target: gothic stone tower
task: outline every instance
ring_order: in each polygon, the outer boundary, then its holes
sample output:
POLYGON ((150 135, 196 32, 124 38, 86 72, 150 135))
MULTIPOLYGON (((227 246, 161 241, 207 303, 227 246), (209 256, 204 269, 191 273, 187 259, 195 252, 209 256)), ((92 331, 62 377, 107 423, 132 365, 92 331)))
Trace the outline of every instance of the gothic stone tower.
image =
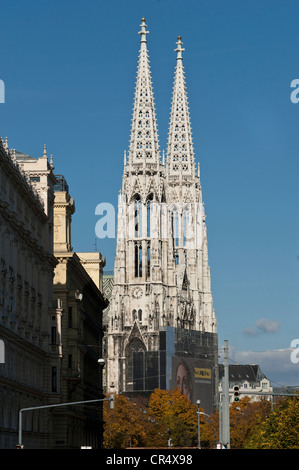
POLYGON ((213 309, 210 283, 205 216, 198 168, 196 172, 182 56, 182 41, 178 36, 176 52, 176 63, 167 154, 167 160, 160 154, 154 100, 147 45, 147 33, 144 17, 139 34, 141 38, 133 112, 129 151, 124 157, 124 173, 118 204, 118 222, 113 294, 109 313, 108 330, 108 370, 107 387, 110 392, 128 392, 134 389, 132 357, 135 352, 154 352, 160 349, 159 334, 162 329, 168 327, 216 333, 216 321, 213 309))

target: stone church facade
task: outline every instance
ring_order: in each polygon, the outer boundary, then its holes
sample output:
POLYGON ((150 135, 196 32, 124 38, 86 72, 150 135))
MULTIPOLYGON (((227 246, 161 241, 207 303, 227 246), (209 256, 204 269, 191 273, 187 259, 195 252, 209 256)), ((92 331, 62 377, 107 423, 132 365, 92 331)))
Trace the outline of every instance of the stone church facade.
MULTIPOLYGON (((107 391, 119 393, 135 390, 134 375, 134 355, 141 353, 147 354, 161 350, 161 332, 168 328, 212 334, 217 337, 217 328, 211 291, 210 270, 208 260, 207 234, 199 168, 195 161, 183 62, 182 40, 179 35, 176 45, 176 62, 167 150, 166 155, 160 153, 157 124, 147 43, 147 28, 143 17, 140 32, 140 46, 131 131, 129 150, 124 156, 124 168, 121 191, 118 202, 118 223, 113 292, 109 311, 107 340, 108 348, 108 364, 107 391)), ((156 375, 160 373, 157 365, 156 375)), ((140 389, 147 389, 145 385, 140 389)))

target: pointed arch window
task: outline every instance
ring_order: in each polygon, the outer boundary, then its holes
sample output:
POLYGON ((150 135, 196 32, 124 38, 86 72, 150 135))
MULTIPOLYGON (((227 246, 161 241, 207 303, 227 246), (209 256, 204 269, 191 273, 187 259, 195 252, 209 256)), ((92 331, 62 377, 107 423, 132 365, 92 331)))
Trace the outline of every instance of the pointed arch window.
POLYGON ((147 247, 147 278, 150 278, 150 271, 151 257, 150 246, 150 242, 148 242, 147 247))
POLYGON ((183 242, 184 246, 186 246, 187 240, 189 223, 190 219, 190 212, 188 207, 185 207, 183 213, 183 242))
POLYGON ((140 238, 142 235, 142 203, 139 196, 136 196, 136 198, 134 204, 135 225, 135 237, 140 238))
POLYGON ((134 265, 135 277, 142 277, 142 247, 141 243, 136 242, 134 248, 134 265))
POLYGON ((176 248, 179 244, 179 217, 177 209, 175 208, 172 212, 172 232, 174 245, 176 248))
POLYGON ((139 309, 138 312, 138 318, 139 322, 142 322, 142 309, 139 309))
POLYGON ((151 234, 151 216, 152 212, 153 196, 151 193, 148 197, 147 202, 146 209, 147 207, 147 237, 150 238, 151 234))

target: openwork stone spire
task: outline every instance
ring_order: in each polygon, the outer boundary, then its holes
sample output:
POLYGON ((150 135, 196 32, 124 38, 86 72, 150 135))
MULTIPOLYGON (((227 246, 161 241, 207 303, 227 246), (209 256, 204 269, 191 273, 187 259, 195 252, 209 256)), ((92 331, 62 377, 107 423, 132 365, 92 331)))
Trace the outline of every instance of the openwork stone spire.
POLYGON ((173 90, 171 114, 169 131, 167 155, 167 173, 168 177, 182 180, 185 177, 195 177, 194 156, 189 111, 188 101, 186 89, 182 55, 183 50, 182 45, 181 36, 178 36, 177 47, 174 52, 177 52, 177 62, 176 66, 173 90))
POLYGON ((157 167, 160 161, 159 152, 159 147, 156 118, 151 76, 147 47, 147 35, 145 18, 142 18, 141 29, 139 33, 141 37, 141 41, 140 49, 134 100, 132 125, 131 130, 129 154, 129 164, 136 166, 157 167))

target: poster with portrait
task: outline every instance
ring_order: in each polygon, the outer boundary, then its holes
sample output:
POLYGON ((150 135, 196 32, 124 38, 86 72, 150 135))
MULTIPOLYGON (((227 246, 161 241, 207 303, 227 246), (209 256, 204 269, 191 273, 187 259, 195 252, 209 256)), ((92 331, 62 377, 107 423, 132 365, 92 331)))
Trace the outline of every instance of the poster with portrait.
POLYGON ((207 413, 211 413, 213 409, 213 391, 212 387, 213 381, 213 370, 211 361, 198 359, 196 358, 172 356, 171 361, 172 362, 171 369, 170 387, 173 389, 177 387, 186 397, 190 399, 192 403, 196 403, 197 399, 201 401, 201 406, 207 413))

